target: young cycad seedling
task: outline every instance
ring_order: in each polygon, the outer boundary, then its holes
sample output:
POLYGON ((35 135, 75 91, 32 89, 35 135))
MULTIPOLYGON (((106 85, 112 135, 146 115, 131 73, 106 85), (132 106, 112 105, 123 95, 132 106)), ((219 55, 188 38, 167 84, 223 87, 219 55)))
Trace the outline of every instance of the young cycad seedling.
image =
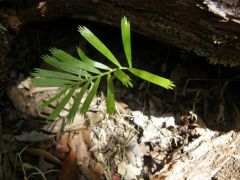
POLYGON ((128 63, 128 67, 123 67, 112 53, 90 30, 83 26, 79 26, 78 30, 83 37, 94 47, 110 61, 116 66, 111 68, 104 64, 93 60, 86 56, 84 52, 77 46, 77 51, 80 58, 76 58, 65 52, 59 49, 54 48, 50 50, 51 55, 45 55, 42 57, 45 62, 62 71, 53 71, 41 69, 35 69, 35 73, 32 73, 34 85, 40 87, 61 87, 62 91, 44 103, 39 107, 44 108, 60 98, 63 97, 61 101, 48 118, 49 119, 55 119, 68 102, 73 95, 76 97, 68 115, 68 122, 72 122, 79 108, 81 100, 86 91, 90 91, 79 109, 82 114, 86 113, 98 89, 101 80, 105 75, 107 78, 107 95, 106 99, 107 113, 111 114, 115 112, 115 106, 114 91, 113 78, 115 77, 122 82, 125 87, 133 87, 130 77, 125 73, 128 72, 145 80, 168 89, 172 89, 174 86, 173 82, 167 79, 142 70, 137 69, 132 67, 131 51, 130 24, 125 16, 121 21, 121 28, 123 45, 126 57, 128 63))

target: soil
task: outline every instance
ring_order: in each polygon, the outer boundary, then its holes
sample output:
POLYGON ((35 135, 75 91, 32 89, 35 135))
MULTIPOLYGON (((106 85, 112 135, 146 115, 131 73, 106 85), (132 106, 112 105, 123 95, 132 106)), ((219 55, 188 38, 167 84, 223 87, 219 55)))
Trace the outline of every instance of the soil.
MULTIPOLYGON (((0 136, 1 142, 0 179, 41 179, 42 172, 47 179, 78 179, 82 178, 95 179, 102 179, 106 178, 119 179, 123 177, 127 179, 164 179, 170 179, 166 175, 175 179, 181 179, 176 169, 180 167, 178 163, 182 157, 188 163, 187 154, 198 148, 189 148, 198 141, 200 149, 201 143, 208 142, 210 146, 218 137, 220 142, 224 142, 220 137, 231 137, 235 143, 229 140, 227 146, 232 143, 235 151, 231 151, 222 145, 220 149, 227 151, 222 157, 222 161, 210 164, 215 172, 209 170, 209 165, 200 173, 193 168, 195 179, 202 177, 197 175, 208 171, 207 179, 240 179, 240 145, 236 141, 240 124, 240 117, 239 110, 240 106, 239 81, 239 70, 232 68, 210 64, 203 58, 169 45, 132 33, 133 62, 135 67, 169 78, 176 84, 176 90, 168 91, 142 81, 133 77, 134 88, 127 89, 115 82, 118 113, 112 116, 107 115, 104 108, 105 83, 102 84, 99 93, 86 116, 79 116, 75 124, 63 126, 66 115, 62 113, 55 122, 47 122, 44 115, 52 111, 52 107, 42 114, 36 107, 47 99, 56 89, 41 91, 31 94, 35 90, 28 78, 35 67, 52 68, 41 62, 40 56, 48 52, 49 47, 58 47, 76 56, 75 46, 80 46, 91 58, 106 62, 103 57, 99 54, 81 38, 77 31, 78 24, 88 26, 124 63, 124 58, 119 29, 103 25, 69 19, 60 19, 59 21, 47 22, 41 22, 27 25, 21 29, 7 57, 9 64, 7 68, 7 85, 0 102, 1 112, 0 136), (156 135, 149 137, 150 131, 154 132, 157 126, 156 135), (125 157, 122 147, 127 148, 125 157), (130 173, 127 169, 131 169, 134 173, 130 173), (170 176, 169 171, 176 175, 170 176), (121 158, 125 158, 124 164, 121 158), (165 172, 167 167, 169 172, 165 172)), ((186 173, 183 178, 190 179, 194 178, 186 173)), ((212 148, 218 149, 220 145, 212 148)), ((211 153, 211 147, 207 151, 211 153)), ((208 159, 211 163, 214 159, 208 159)), ((204 147, 209 147, 206 143, 204 147)))

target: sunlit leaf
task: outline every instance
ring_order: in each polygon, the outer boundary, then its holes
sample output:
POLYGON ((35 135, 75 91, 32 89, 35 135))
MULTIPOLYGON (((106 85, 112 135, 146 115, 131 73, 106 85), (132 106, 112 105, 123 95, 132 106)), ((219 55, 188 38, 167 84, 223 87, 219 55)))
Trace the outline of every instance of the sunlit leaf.
POLYGON ((101 63, 95 61, 87 57, 83 51, 78 47, 77 46, 77 51, 80 58, 85 62, 97 68, 107 70, 109 70, 112 69, 107 66, 101 63))
POLYGON ((72 74, 66 73, 55 71, 46 70, 42 69, 35 68, 35 72, 30 75, 37 77, 42 77, 51 78, 58 79, 73 80, 78 80, 78 81, 82 79, 80 78, 79 77, 72 74))
POLYGON ((121 21, 121 27, 122 37, 123 45, 125 53, 128 63, 129 67, 132 67, 131 51, 131 43, 130 28, 130 23, 128 22, 126 17, 124 16, 121 21))
POLYGON ((93 99, 97 92, 98 87, 101 79, 101 77, 98 77, 93 86, 87 97, 84 102, 81 109, 81 113, 84 114, 86 113, 89 108, 90 105, 93 99))
POLYGON ((53 102, 57 100, 62 96, 64 95, 62 94, 65 94, 67 90, 67 88, 65 88, 65 89, 55 95, 39 106, 38 109, 42 109, 53 103, 53 102))
POLYGON ((78 29, 78 30, 83 37, 93 46, 107 58, 113 63, 117 66, 120 67, 121 67, 120 63, 118 61, 111 52, 97 37, 87 28, 83 26, 79 26, 78 29))
POLYGON ((65 63, 69 64, 69 65, 77 67, 79 69, 80 69, 90 72, 98 74, 102 73, 99 70, 92 66, 76 58, 65 52, 61 50, 56 48, 53 48, 50 50, 53 56, 62 61, 65 63))
POLYGON ((129 71, 136 76, 141 78, 145 80, 155 84, 163 87, 167 89, 173 89, 175 85, 174 86, 173 82, 168 79, 155 75, 146 71, 133 68, 129 68, 128 71, 129 71))
POLYGON ((76 82, 64 79, 60 79, 46 78, 34 78, 32 81, 34 86, 39 87, 69 87, 76 83, 76 82))
POLYGON ((82 98, 84 94, 88 88, 91 82, 92 81, 88 81, 82 88, 78 94, 77 95, 75 101, 74 99, 74 103, 68 115, 68 122, 71 123, 73 121, 76 114, 80 105, 81 101, 82 98))
POLYGON ((75 87, 71 88, 67 94, 57 106, 50 115, 47 119, 50 120, 54 120, 64 108, 65 106, 68 102, 72 96, 75 91, 77 87, 76 85, 75 87))
POLYGON ((107 96, 106 101, 107 111, 109 114, 113 114, 116 110, 115 104, 114 91, 113 81, 111 76, 112 75, 108 74, 107 79, 107 96))
POLYGON ((123 17, 121 23, 121 31, 124 50, 129 67, 121 67, 119 62, 105 45, 89 30, 85 27, 79 26, 78 30, 83 37, 118 68, 113 69, 102 63, 90 59, 81 49, 77 47, 77 51, 80 59, 76 58, 61 50, 56 48, 51 49, 51 56, 45 55, 42 57, 45 62, 59 70, 54 71, 50 70, 37 69, 32 73, 33 79, 33 85, 41 87, 65 87, 65 89, 58 93, 40 106, 43 108, 51 104, 56 100, 61 99, 61 101, 47 119, 55 119, 69 101, 72 96, 74 95, 75 99, 72 107, 68 115, 68 122, 72 122, 80 106, 80 113, 87 113, 93 99, 97 92, 101 78, 107 75, 107 96, 106 101, 107 111, 109 114, 114 113, 116 109, 115 104, 114 93, 113 78, 115 77, 122 82, 123 86, 132 87, 133 85, 129 76, 125 71, 128 71, 134 75, 150 82, 168 89, 173 89, 174 85, 173 82, 167 79, 139 69, 132 68, 131 49, 131 45, 130 24, 125 16, 123 17), (89 92, 81 107, 81 103, 81 102, 84 95, 88 89, 91 83, 93 83, 93 87, 89 92), (78 92, 77 88, 83 84, 83 87, 78 92), (104 72, 99 71, 103 68, 104 72), (110 75, 114 72, 114 76, 110 75), (77 91, 77 93, 73 94, 77 91))
POLYGON ((48 64, 59 69, 69 73, 72 74, 76 74, 76 75, 88 77, 91 76, 88 72, 81 70, 77 67, 72 65, 71 64, 60 61, 54 57, 53 56, 45 55, 41 57, 43 58, 42 59, 48 64))
POLYGON ((122 82, 124 86, 129 87, 127 86, 133 87, 133 83, 132 85, 131 80, 129 76, 121 70, 119 69, 117 70, 116 70, 114 74, 116 77, 117 78, 122 82))

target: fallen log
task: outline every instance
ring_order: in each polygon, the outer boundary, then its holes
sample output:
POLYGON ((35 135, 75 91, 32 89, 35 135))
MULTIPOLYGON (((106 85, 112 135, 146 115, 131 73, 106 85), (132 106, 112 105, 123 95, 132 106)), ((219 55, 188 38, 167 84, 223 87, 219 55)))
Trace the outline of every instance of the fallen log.
MULTIPOLYGON (((225 168, 230 168, 226 165, 230 161, 239 161, 239 152, 240 144, 239 142, 240 138, 240 134, 232 131, 221 135, 217 132, 207 130, 203 135, 191 143, 183 149, 183 153, 180 158, 172 161, 172 163, 167 164, 162 170, 153 177, 153 179, 174 179, 176 180, 187 179, 185 178, 194 180, 201 179, 211 179, 214 177, 221 177, 216 179, 221 179, 222 175, 220 171, 225 168)), ((224 174, 225 179, 239 179, 239 174, 233 170, 229 169, 230 173, 232 170, 232 174, 224 174)))
MULTIPOLYGON (((205 56, 212 63, 218 63, 226 65, 235 66, 240 65, 240 45, 239 41, 240 27, 240 6, 238 1, 225 1, 206 0, 204 1, 194 0, 156 1, 158 0, 148 1, 139 0, 125 1, 101 0, 84 0, 80 1, 74 0, 61 0, 57 1, 51 0, 40 0, 37 2, 32 0, 27 2, 14 0, 9 1, 3 0, 1 2, 0 15, 2 25, 5 30, 15 31, 19 31, 23 25, 32 22, 45 21, 63 17, 67 17, 105 23, 114 26, 119 26, 120 19, 124 15, 130 19, 132 27, 134 31, 159 41, 168 43, 188 51, 192 51, 201 56, 205 56)), ((9 32, 5 32, 5 39, 9 32)), ((12 32, 10 36, 17 36, 12 32)), ((10 37, 9 41, 10 45, 12 42, 10 37)), ((0 32, 4 32, 3 27, 0 32)))

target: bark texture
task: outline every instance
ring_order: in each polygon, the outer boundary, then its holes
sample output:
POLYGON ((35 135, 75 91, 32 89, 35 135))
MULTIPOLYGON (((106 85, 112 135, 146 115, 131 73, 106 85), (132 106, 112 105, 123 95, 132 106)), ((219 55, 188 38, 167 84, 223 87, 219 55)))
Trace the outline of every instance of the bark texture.
POLYGON ((235 175, 238 177, 232 178, 235 172, 232 170, 232 174, 220 173, 225 168, 230 168, 229 171, 232 169, 226 165, 231 161, 235 161, 235 166, 239 167, 236 162, 239 161, 239 154, 238 154, 240 146, 239 139, 240 137, 238 133, 232 131, 225 134, 221 135, 217 132, 209 131, 207 130, 201 137, 186 147, 184 147, 184 153, 178 158, 165 166, 153 179, 164 179, 168 180, 175 179, 175 180, 190 179, 196 180, 201 179, 211 179, 216 176, 218 177, 215 179, 238 179, 240 175, 235 175))
POLYGON ((170 44, 189 51, 193 51, 198 55, 207 57, 210 62, 233 66, 238 66, 240 62, 240 6, 238 1, 234 0, 229 1, 225 0, 220 1, 214 0, 176 0, 172 1, 164 0, 133 0, 129 1, 125 0, 58 0, 30 0, 26 1, 12 0, 0 0, 0 47, 1 79, 4 80, 3 72, 6 71, 7 63, 6 57, 14 40, 19 30, 26 24, 33 22, 47 21, 67 17, 81 19, 108 24, 114 26, 119 26, 120 19, 124 15, 128 17, 131 22, 132 30, 156 40, 170 44))

